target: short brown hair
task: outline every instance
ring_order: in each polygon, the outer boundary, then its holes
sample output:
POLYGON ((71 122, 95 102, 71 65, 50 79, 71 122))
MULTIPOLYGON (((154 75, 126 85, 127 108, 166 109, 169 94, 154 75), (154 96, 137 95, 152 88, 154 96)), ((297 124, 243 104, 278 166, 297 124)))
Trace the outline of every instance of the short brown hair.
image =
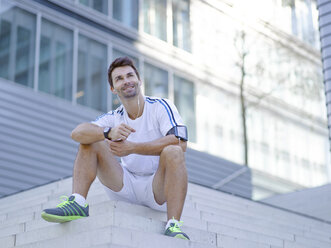
POLYGON ((133 60, 126 56, 124 57, 119 57, 114 60, 109 67, 108 72, 108 81, 111 87, 113 88, 112 73, 115 68, 125 66, 131 66, 135 72, 137 76, 137 77, 140 81, 140 77, 139 73, 134 65, 133 60))

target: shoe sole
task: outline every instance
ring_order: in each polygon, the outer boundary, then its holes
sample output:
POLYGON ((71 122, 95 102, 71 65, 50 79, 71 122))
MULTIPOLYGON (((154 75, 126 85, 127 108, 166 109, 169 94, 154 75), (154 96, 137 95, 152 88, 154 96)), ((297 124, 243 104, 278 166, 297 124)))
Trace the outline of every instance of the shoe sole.
POLYGON ((177 234, 177 235, 173 237, 186 240, 190 240, 188 238, 181 234, 177 234))
POLYGON ((79 219, 84 217, 82 216, 60 216, 48 214, 46 212, 42 212, 41 217, 45 220, 49 222, 60 223, 68 222, 74 220, 79 219))
POLYGON ((179 233, 180 234, 173 235, 173 236, 168 234, 164 234, 169 237, 182 239, 187 240, 191 240, 184 235, 179 233))

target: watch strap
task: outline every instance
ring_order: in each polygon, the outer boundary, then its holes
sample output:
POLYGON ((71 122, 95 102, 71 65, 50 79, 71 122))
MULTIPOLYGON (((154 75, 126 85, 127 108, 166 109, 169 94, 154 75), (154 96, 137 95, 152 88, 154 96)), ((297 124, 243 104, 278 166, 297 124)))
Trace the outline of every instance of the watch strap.
POLYGON ((111 132, 111 128, 110 126, 108 130, 103 132, 104 133, 104 137, 107 139, 111 140, 111 138, 109 136, 110 130, 111 132))

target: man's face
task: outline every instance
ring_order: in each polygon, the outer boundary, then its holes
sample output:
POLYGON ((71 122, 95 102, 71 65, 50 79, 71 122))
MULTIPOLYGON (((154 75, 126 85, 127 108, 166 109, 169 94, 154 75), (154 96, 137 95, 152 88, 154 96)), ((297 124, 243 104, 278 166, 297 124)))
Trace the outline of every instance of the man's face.
POLYGON ((118 67, 113 70, 112 75, 113 84, 114 88, 111 88, 112 92, 120 97, 128 98, 136 96, 138 94, 140 85, 141 84, 134 70, 131 66, 121 66, 123 67, 118 67))

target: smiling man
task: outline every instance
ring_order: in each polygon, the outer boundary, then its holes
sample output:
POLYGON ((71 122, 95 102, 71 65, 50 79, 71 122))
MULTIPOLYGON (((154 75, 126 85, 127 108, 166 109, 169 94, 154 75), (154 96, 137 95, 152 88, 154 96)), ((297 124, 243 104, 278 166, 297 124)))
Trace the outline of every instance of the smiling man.
POLYGON ((102 115, 92 122, 79 124, 72 132, 72 139, 80 143, 74 166, 73 177, 73 194, 55 208, 42 210, 42 217, 46 220, 52 222, 66 222, 88 216, 89 208, 86 199, 90 186, 97 176, 111 199, 125 201, 146 206, 161 211, 167 211, 168 222, 165 228, 165 235, 185 239, 190 238, 180 230, 179 224, 187 191, 187 175, 184 154, 186 150, 187 130, 175 106, 167 99, 147 97, 142 94, 140 76, 131 59, 127 57, 120 57, 113 61, 108 70, 108 79, 111 91, 119 97, 122 105, 115 110, 102 115), (121 163, 117 161, 116 156, 121 157, 121 163))

